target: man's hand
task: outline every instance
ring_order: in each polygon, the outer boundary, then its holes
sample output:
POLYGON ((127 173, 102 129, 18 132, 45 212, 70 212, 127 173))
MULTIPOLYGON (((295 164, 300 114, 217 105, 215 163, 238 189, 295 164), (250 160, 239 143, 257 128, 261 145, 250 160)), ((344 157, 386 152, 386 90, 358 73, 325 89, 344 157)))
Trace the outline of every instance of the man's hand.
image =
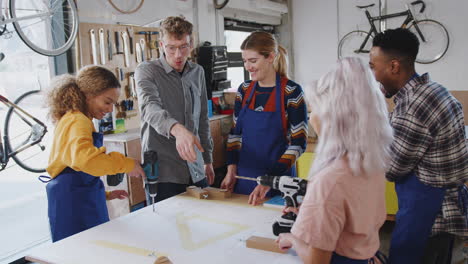
POLYGON ((191 162, 196 162, 197 156, 195 149, 195 145, 201 152, 204 152, 203 148, 198 138, 192 133, 188 130, 182 125, 178 123, 171 127, 170 133, 176 138, 176 147, 179 154, 182 159, 191 162))
POLYGON ((270 189, 270 187, 261 185, 257 185, 249 197, 248 203, 255 206, 258 205, 262 204, 261 203, 264 199, 266 195, 266 194, 270 189))
POLYGON ((205 164, 205 173, 207 178, 208 184, 208 185, 212 185, 214 181, 215 175, 212 163, 208 163, 210 164, 205 164))
POLYGON ((237 165, 233 164, 229 164, 231 165, 228 165, 228 169, 226 175, 221 184, 221 189, 226 189, 231 192, 233 191, 235 184, 237 179, 235 177, 237 174, 237 165))
POLYGON ((135 163, 133 170, 128 173, 129 176, 132 177, 141 177, 142 179, 146 177, 145 173, 141 166, 139 161, 135 159, 134 160, 134 165, 135 163))
POLYGON ((109 191, 107 198, 107 200, 119 199, 121 200, 126 198, 127 196, 128 198, 128 193, 124 190, 114 190, 110 192, 109 191))

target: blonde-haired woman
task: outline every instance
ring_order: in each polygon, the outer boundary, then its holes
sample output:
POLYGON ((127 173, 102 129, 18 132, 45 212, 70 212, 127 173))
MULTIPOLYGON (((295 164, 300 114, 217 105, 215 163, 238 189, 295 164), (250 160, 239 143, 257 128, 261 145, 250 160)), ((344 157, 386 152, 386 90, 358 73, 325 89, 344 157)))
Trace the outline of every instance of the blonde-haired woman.
POLYGON ((125 157, 122 153, 112 152, 106 155, 106 148, 102 147, 103 135, 95 132, 92 119, 102 119, 106 113, 111 112, 120 95, 120 83, 112 72, 100 66, 89 66, 80 70, 76 76, 68 75, 63 75, 56 78, 49 93, 48 100, 50 107, 50 115, 56 126, 47 171, 52 179, 46 186, 48 201, 48 213, 53 242, 57 241, 108 221, 109 218, 105 199, 123 198, 128 195, 125 191, 114 191, 106 194, 102 182, 98 176, 110 175, 118 173, 127 173, 131 176, 141 177, 144 173, 138 161, 125 157))
POLYGON ((390 145, 393 139, 392 130, 389 124, 385 100, 374 77, 367 64, 358 58, 344 58, 337 63, 334 69, 321 78, 306 94, 311 106, 311 123, 320 137, 316 151, 316 158, 311 168, 307 192, 299 211, 297 220, 290 233, 279 234, 278 243, 281 248, 294 248, 305 263, 331 263, 335 264, 366 263, 375 256, 379 248, 379 230, 386 218, 385 199, 385 171, 389 156, 390 145))
POLYGON ((222 188, 230 189, 237 193, 250 194, 249 204, 258 205, 268 192, 269 188, 257 184, 253 181, 243 180, 236 181, 235 175, 254 178, 263 175, 296 175, 294 165, 298 157, 305 151, 307 135, 307 111, 301 86, 288 79, 286 50, 279 45, 272 34, 264 32, 252 32, 243 42, 241 47, 244 64, 252 79, 241 84, 236 97, 234 117, 234 127, 229 135, 227 148, 228 154, 228 171, 222 183, 222 188))

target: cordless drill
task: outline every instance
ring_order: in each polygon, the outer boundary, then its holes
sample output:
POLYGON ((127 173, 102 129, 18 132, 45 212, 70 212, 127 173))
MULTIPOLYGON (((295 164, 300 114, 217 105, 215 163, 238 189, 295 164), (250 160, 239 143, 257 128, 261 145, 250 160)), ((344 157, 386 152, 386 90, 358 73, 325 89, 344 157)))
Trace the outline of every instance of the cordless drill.
POLYGON ((146 195, 147 193, 147 201, 148 205, 152 203, 153 211, 155 211, 154 207, 155 199, 157 193, 158 171, 158 159, 157 152, 153 151, 145 151, 144 154, 144 162, 142 166, 144 171, 146 175, 146 179, 144 180, 146 195))
MULTIPOLYGON (((257 177, 257 182, 262 185, 270 187, 275 190, 279 190, 286 203, 286 206, 296 208, 298 207, 298 199, 301 203, 305 195, 307 186, 307 180, 295 177, 285 176, 270 176, 266 175, 257 177)), ((297 216, 294 212, 288 212, 280 217, 273 225, 273 233, 277 236, 281 233, 290 233, 291 228, 294 223, 297 216)))

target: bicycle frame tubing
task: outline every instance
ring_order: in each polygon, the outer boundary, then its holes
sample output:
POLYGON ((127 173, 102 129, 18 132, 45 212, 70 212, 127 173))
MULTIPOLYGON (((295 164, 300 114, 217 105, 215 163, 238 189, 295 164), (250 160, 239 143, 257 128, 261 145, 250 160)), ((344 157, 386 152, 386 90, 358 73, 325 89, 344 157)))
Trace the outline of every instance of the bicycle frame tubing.
MULTIPOLYGON (((2 26, 10 23, 19 21, 24 20, 28 20, 28 19, 44 17, 49 15, 49 12, 42 12, 44 13, 39 13, 34 15, 24 16, 23 17, 11 18, 3 20, 0 20, 0 26, 2 26)), ((2 16, 3 15, 6 19, 7 15, 5 14, 0 14, 0 19, 2 16)), ((3 0, 0 0, 0 8, 1 10, 3 0)))
MULTIPOLYGON (((364 48, 368 41, 371 35, 376 35, 379 31, 376 27, 374 23, 376 21, 378 21, 402 16, 406 16, 406 18, 400 27, 402 28, 406 28, 409 23, 416 20, 413 15, 411 11, 408 9, 406 11, 402 11, 402 12, 385 15, 372 17, 369 11, 366 8, 365 12, 366 16, 371 27, 369 31, 359 49, 359 52, 366 53, 370 52, 369 51, 365 51, 364 48)), ((415 28, 421 38, 422 41, 425 42, 425 39, 417 24, 414 24, 415 28)))
MULTIPOLYGON (((0 96, 0 102, 4 103, 7 107, 10 107, 16 109, 14 110, 13 110, 25 123, 32 127, 33 125, 27 120, 18 112, 15 110, 18 110, 23 114, 30 118, 38 124, 45 128, 47 132, 47 130, 46 126, 39 120, 25 111, 21 108, 8 100, 8 99, 1 95, 0 96)), ((22 151, 38 143, 42 140, 42 138, 45 133, 40 137, 40 138, 28 144, 22 146, 16 150, 12 152, 8 152, 11 150, 8 150, 6 144, 5 145, 4 150, 5 160, 12 156, 13 156, 22 151)), ((5 142, 6 136, 5 134, 4 136, 4 141, 2 142, 5 142)))

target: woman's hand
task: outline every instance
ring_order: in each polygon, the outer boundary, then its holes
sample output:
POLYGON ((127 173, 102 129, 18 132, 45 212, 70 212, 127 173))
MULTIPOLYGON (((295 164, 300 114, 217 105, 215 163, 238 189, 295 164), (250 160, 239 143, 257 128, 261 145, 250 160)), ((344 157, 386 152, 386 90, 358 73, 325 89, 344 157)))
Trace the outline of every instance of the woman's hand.
POLYGON ((233 164, 229 165, 228 164, 228 169, 226 175, 221 184, 221 189, 226 189, 231 192, 233 191, 235 184, 237 180, 235 177, 237 174, 237 165, 233 164))
POLYGON ((287 250, 291 248, 292 246, 292 244, 293 238, 291 233, 281 233, 277 239, 276 238, 276 242, 281 250, 287 250))
POLYGON ((124 190, 112 190, 114 191, 110 191, 107 196, 107 200, 120 199, 120 200, 124 199, 128 197, 128 193, 124 190))
POLYGON ((288 214, 286 213, 292 212, 297 215, 299 212, 299 207, 296 208, 292 207, 284 207, 282 211, 283 214, 288 214))
POLYGON ((132 171, 131 171, 127 174, 131 177, 141 177, 143 180, 146 176, 145 173, 141 166, 139 161, 135 159, 134 158, 134 163, 135 165, 132 171))
POLYGON ((270 190, 270 187, 261 185, 257 185, 250 195, 249 198, 248 203, 255 206, 261 204, 265 197, 267 192, 270 190))

